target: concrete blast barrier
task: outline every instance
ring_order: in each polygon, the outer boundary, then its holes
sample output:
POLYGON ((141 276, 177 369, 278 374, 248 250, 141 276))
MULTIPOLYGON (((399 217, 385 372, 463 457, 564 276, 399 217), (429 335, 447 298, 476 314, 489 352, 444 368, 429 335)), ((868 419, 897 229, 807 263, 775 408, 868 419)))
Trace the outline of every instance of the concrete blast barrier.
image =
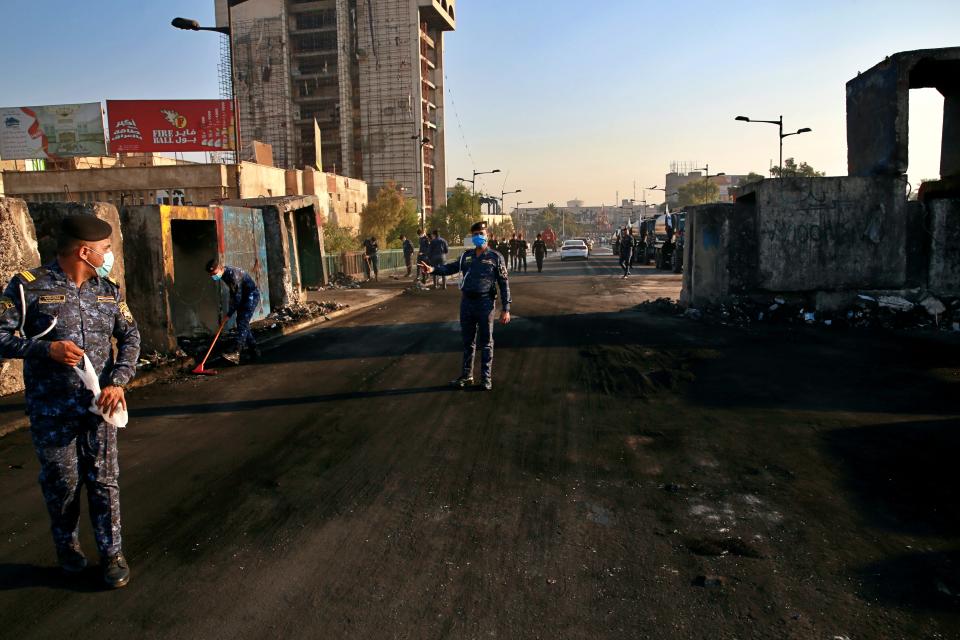
POLYGON ((708 205, 687 209, 683 302, 694 306, 721 302, 733 295, 787 293, 852 292, 859 290, 900 289, 925 285, 924 253, 916 250, 923 232, 922 208, 907 206, 904 179, 893 177, 863 177, 859 178, 790 178, 764 181, 748 186, 734 204, 708 205))
POLYGON ((218 256, 226 263, 248 271, 261 288, 262 300, 253 320, 264 318, 270 311, 270 296, 267 281, 266 245, 262 214, 254 209, 225 206, 197 207, 151 205, 125 208, 121 213, 122 224, 128 241, 129 303, 140 327, 144 351, 170 352, 177 348, 177 338, 211 333, 216 330, 218 312, 227 308, 224 286, 213 282, 203 267, 211 259, 218 256))
POLYGON ((931 200, 927 205, 930 215, 931 248, 930 255, 928 288, 937 295, 946 296, 960 296, 960 199, 931 200))
POLYGON ((123 293, 126 294, 125 276, 124 241, 119 213, 114 205, 101 202, 86 203, 76 202, 52 202, 48 203, 29 203, 29 211, 37 232, 38 245, 42 264, 46 264, 56 259, 56 246, 61 220, 65 217, 73 215, 93 215, 110 224, 113 230, 111 241, 115 262, 110 275, 120 286, 123 293))
MULTIPOLYGON (((13 276, 20 271, 40 266, 40 259, 34 227, 26 202, 21 199, 0 197, 0 279, 4 288, 13 276)), ((23 391, 22 360, 0 360, 0 396, 23 391)))
POLYGON ((262 212, 266 249, 270 298, 274 308, 279 308, 304 302, 303 293, 307 287, 326 285, 329 275, 325 268, 323 237, 323 227, 326 223, 327 217, 323 202, 316 196, 289 197, 224 201, 224 206, 237 206, 254 208, 262 212))

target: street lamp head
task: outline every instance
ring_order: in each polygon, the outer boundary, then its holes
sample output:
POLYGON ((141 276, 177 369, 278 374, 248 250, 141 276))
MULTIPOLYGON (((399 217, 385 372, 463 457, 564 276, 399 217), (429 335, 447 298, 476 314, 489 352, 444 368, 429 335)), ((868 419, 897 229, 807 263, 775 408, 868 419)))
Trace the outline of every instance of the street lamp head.
POLYGON ((490 172, 492 173, 499 173, 500 171, 499 169, 495 169, 490 172))
POLYGON ((462 182, 463 181, 468 181, 461 177, 458 177, 454 180, 462 182))
POLYGON ((655 190, 659 189, 658 185, 655 185, 648 188, 650 190, 655 190))
POLYGON ((713 178, 714 177, 719 177, 727 175, 724 173, 726 172, 721 172, 714 174, 713 178))
POLYGON ((200 29, 199 21, 178 17, 171 20, 171 25, 176 28, 186 30, 192 30, 196 31, 200 29))
POLYGON ((802 128, 797 131, 798 135, 799 134, 810 132, 812 132, 812 129, 810 128, 802 128))
POLYGON ((750 118, 749 118, 745 116, 739 116, 735 117, 736 122, 737 121, 750 122, 750 118))

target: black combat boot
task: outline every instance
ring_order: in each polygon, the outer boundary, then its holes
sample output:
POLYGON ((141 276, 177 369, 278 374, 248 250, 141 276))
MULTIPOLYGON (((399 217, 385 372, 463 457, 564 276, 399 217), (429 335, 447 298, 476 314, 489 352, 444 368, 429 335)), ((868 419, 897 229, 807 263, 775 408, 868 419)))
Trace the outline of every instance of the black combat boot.
POLYGON ((87 560, 85 556, 82 552, 78 543, 70 544, 72 545, 57 548, 57 554, 58 562, 62 570, 69 574, 74 574, 81 573, 87 566, 87 560))
POLYGON ((450 382, 451 386, 459 388, 464 388, 473 384, 475 380, 470 376, 462 376, 457 379, 450 382))
POLYGON ((130 573, 128 565, 122 553, 102 558, 101 563, 102 572, 104 583, 110 588, 117 589, 125 586, 129 583, 130 573))

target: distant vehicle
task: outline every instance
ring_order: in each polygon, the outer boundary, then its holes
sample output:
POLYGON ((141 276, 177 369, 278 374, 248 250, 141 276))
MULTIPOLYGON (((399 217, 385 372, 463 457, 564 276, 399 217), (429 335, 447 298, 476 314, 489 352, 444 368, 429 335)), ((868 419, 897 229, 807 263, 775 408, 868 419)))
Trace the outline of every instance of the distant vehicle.
POLYGON ((586 244, 583 240, 566 240, 560 248, 560 260, 563 261, 569 259, 582 259, 587 260, 589 257, 589 250, 586 244))
POLYGON ((585 237, 577 237, 572 240, 578 240, 582 241, 588 247, 588 252, 592 252, 593 248, 593 240, 585 237))
POLYGON ((681 273, 683 264, 683 253, 686 212, 683 211, 661 215, 656 218, 654 228, 654 243, 656 254, 655 260, 656 268, 662 270, 671 270, 675 273, 681 273))
POLYGON ((555 232, 550 227, 546 227, 548 228, 541 232, 541 237, 547 248, 549 250, 556 252, 558 249, 557 236, 555 232))
POLYGON ((652 217, 639 222, 636 238, 637 238, 637 247, 634 253, 634 264, 649 264, 656 256, 656 250, 654 242, 656 217, 652 217))

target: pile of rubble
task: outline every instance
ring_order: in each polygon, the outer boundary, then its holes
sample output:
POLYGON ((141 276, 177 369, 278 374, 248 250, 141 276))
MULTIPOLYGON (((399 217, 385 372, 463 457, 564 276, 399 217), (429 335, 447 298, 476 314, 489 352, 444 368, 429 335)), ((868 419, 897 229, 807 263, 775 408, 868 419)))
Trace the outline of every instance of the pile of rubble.
POLYGON ((177 348, 175 352, 171 353, 162 354, 156 351, 149 354, 142 354, 137 364, 138 371, 148 371, 175 364, 190 357, 182 348, 177 348))
POLYGON ((432 286, 422 283, 419 280, 414 282, 411 286, 404 288, 404 293, 415 293, 423 291, 428 291, 432 289, 432 286))
MULTIPOLYGON (((351 276, 342 272, 336 272, 330 279, 330 283, 325 288, 330 290, 343 289, 356 289, 360 288, 360 282, 351 276)), ((316 290, 324 290, 324 287, 320 287, 316 290)))
POLYGON ((330 313, 344 309, 350 306, 332 301, 307 301, 306 303, 287 306, 274 311, 263 320, 257 323, 257 330, 264 331, 275 328, 281 325, 287 325, 301 321, 329 315, 330 313))
POLYGON ((917 293, 910 296, 913 300, 897 295, 858 295, 854 304, 838 310, 816 310, 812 304, 804 303, 802 299, 792 300, 781 297, 765 300, 744 297, 732 299, 729 303, 685 308, 670 298, 661 298, 639 304, 637 309, 688 318, 728 326, 744 327, 756 324, 800 324, 836 327, 901 329, 924 329, 960 331, 960 298, 941 299, 926 293, 917 293))

